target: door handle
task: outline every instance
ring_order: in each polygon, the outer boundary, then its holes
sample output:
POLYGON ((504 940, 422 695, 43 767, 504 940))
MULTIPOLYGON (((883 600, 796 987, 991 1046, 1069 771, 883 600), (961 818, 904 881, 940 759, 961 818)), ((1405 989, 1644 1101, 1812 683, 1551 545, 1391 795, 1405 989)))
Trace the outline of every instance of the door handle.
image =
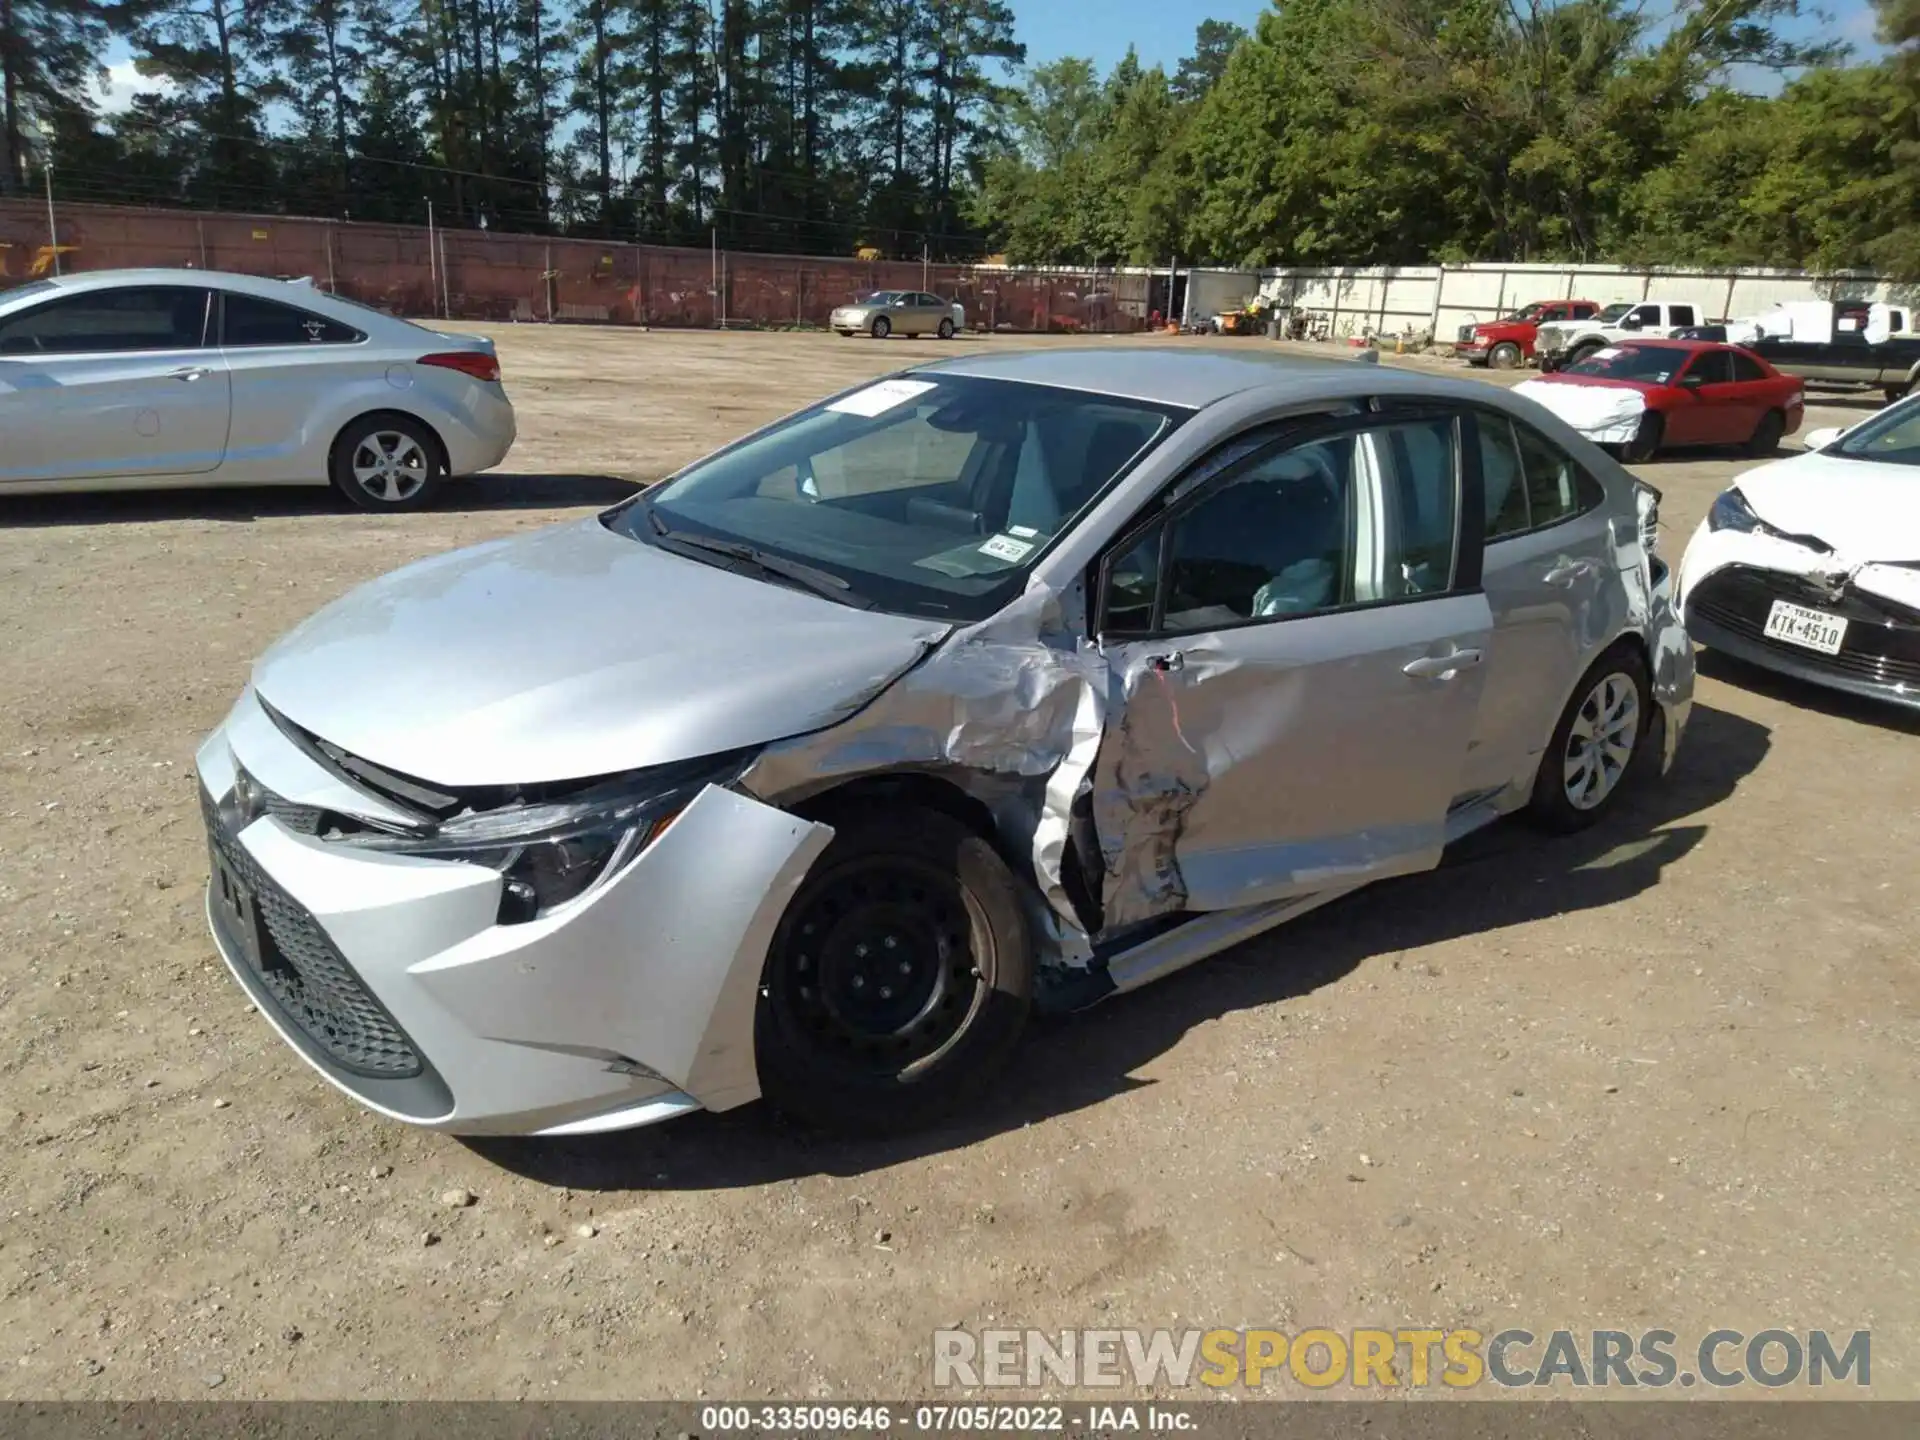
POLYGON ((1593 566, 1591 561, 1584 559, 1572 559, 1563 557, 1542 576, 1544 583, 1568 589, 1579 579, 1591 573, 1593 566))
POLYGON ((208 373, 206 367, 184 367, 169 372, 171 378, 185 382, 191 382, 196 381, 208 373))
POLYGON ((1480 649, 1465 648, 1456 650, 1446 655, 1420 657, 1403 666, 1405 674, 1421 678, 1448 679, 1463 669, 1481 663, 1483 655, 1480 649))

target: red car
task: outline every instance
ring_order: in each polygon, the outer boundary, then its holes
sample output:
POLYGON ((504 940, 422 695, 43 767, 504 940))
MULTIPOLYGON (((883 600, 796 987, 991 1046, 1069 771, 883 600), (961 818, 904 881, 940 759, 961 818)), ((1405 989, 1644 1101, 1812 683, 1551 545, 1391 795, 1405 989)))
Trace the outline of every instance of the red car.
POLYGON ((1522 383, 1515 391, 1537 401, 1595 443, 1618 447, 1625 460, 1645 460, 1662 448, 1701 445, 1740 445, 1756 456, 1773 453, 1782 437, 1798 430, 1803 418, 1803 381, 1780 373, 1763 359, 1729 344, 1688 340, 1646 339, 1612 343, 1565 369, 1522 383))
POLYGON ((1474 365, 1486 365, 1496 369, 1512 369, 1533 358, 1538 328, 1547 323, 1589 319, 1598 314, 1601 307, 1590 301, 1568 299, 1533 303, 1497 321, 1461 326, 1454 354, 1474 365))

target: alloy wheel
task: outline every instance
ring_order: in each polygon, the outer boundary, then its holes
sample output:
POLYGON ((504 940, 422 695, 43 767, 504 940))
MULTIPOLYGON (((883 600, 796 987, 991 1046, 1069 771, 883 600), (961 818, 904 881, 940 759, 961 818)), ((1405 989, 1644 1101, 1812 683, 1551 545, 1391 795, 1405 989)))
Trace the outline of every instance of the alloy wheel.
POLYGON ((426 483, 432 468, 429 458, 419 441, 397 430, 378 430, 366 436, 354 449, 350 467, 354 482, 371 497, 386 504, 402 503, 418 494, 426 483))
POLYGON ((1576 810, 1595 810, 1616 789, 1631 763, 1639 735, 1640 707, 1638 687, 1633 678, 1622 671, 1612 671, 1599 680, 1585 698, 1570 728, 1563 763, 1563 781, 1567 800, 1576 810))

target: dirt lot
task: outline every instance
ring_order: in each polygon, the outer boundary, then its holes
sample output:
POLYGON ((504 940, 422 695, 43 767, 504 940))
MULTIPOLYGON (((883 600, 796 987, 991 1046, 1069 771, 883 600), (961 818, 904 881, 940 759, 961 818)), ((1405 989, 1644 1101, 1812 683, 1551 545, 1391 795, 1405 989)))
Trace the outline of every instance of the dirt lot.
MULTIPOLYGON (((498 335, 523 434, 508 466, 430 514, 377 519, 343 512, 322 492, 7 499, 0 517, 0 1121, 0 1396, 865 1397, 925 1393, 933 1327, 966 1325, 1667 1327, 1689 1342, 1713 1327, 1873 1329, 1873 1394, 1920 1397, 1920 1291, 1912 1199, 1920 1177, 1913 880, 1920 759, 1910 722, 1709 660, 1677 772, 1596 833, 1561 844, 1499 826, 1438 872, 1367 892, 1153 989, 1035 1033, 993 1104, 969 1123, 890 1147, 815 1142, 749 1110, 591 1142, 482 1150, 376 1119, 324 1085, 272 1035, 216 961, 200 915, 205 862, 189 762, 269 640, 346 588, 415 557, 589 512, 750 424, 930 349, 790 335, 649 334, 522 327, 498 335)), ((1715 457, 1645 467, 1665 492, 1670 559, 1741 460, 1715 457)))

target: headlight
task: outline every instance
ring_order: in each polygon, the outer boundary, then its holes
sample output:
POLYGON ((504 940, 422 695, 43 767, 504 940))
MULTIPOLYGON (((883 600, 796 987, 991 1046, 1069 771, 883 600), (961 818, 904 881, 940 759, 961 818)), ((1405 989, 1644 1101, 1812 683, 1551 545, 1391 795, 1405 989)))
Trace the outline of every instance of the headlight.
POLYGON ((523 923, 576 899, 618 872, 651 843, 708 784, 728 784, 744 770, 750 754, 735 752, 686 764, 659 767, 594 783, 558 798, 527 800, 482 810, 470 809, 428 829, 401 833, 366 829, 335 835, 340 841, 373 850, 482 865, 500 872, 504 882, 499 923, 523 923))
POLYGON ((1708 517, 1709 531, 1731 530, 1739 533, 1760 534, 1825 554, 1832 554, 1832 547, 1816 537, 1785 532, 1767 523, 1753 512, 1748 501, 1737 487, 1731 487, 1720 494, 1712 504, 1708 517))

